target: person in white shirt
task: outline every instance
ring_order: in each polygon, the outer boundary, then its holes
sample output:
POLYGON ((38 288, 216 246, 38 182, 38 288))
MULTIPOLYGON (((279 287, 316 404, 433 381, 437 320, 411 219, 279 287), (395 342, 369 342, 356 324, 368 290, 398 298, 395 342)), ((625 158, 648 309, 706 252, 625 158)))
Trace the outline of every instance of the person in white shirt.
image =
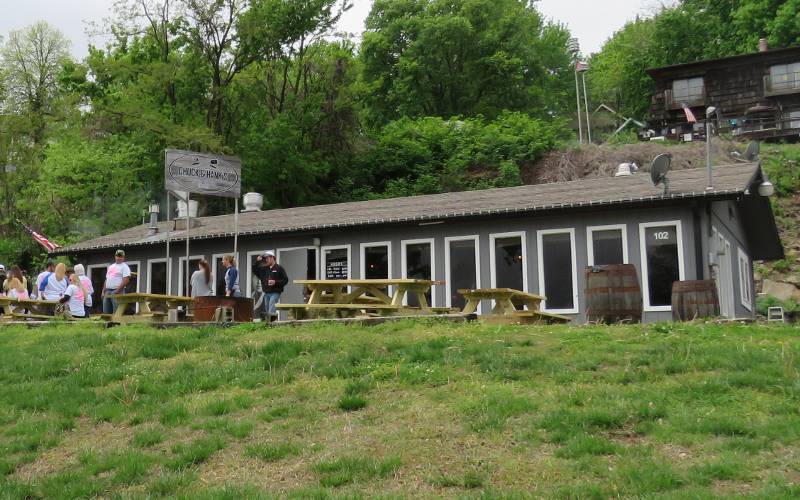
POLYGON ((55 266, 54 271, 44 276, 38 288, 40 299, 51 301, 59 301, 68 287, 68 281, 66 277, 66 267, 64 263, 60 263, 55 266))
POLYGON ((190 280, 190 297, 213 296, 214 294, 212 287, 211 271, 209 263, 203 259, 198 263, 198 270, 193 273, 190 280))
POLYGON ((108 266, 102 294, 103 298, 103 313, 108 314, 113 314, 117 307, 117 301, 113 299, 115 295, 123 294, 127 285, 130 281, 131 271, 129 267, 125 262, 125 252, 120 249, 115 252, 115 262, 108 266))
POLYGON ((70 315, 77 318, 83 318, 86 316, 85 309, 86 295, 87 293, 82 284, 77 274, 71 273, 69 279, 70 283, 59 302, 68 304, 70 315))
POLYGON ((48 261, 45 270, 38 274, 36 281, 36 285, 33 290, 34 294, 34 298, 39 295, 40 295, 38 291, 44 278, 49 274, 54 272, 55 268, 55 263, 52 261, 48 261))
POLYGON ((89 317, 91 314, 91 310, 93 306, 93 296, 94 292, 93 285, 89 277, 86 276, 85 268, 82 264, 78 264, 74 266, 74 272, 78 277, 83 287, 86 292, 86 302, 85 307, 86 313, 86 317, 89 317))

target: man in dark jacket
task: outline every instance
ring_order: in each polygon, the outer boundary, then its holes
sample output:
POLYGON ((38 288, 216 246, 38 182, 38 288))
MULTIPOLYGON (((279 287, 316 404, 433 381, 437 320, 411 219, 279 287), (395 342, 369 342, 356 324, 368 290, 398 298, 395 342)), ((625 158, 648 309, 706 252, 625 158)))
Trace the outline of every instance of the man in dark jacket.
POLYGON ((267 251, 256 259, 252 270, 254 275, 260 280, 263 292, 265 313, 269 316, 270 322, 277 318, 277 312, 276 305, 284 288, 288 283, 289 279, 285 271, 276 261, 275 255, 273 251, 267 251))

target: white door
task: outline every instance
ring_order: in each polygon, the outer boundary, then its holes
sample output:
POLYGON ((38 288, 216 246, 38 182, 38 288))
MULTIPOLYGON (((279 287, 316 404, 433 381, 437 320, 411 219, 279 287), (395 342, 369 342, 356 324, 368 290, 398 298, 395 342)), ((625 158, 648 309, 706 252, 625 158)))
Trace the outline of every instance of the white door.
POLYGON ((735 317, 734 295, 731 244, 720 234, 714 229, 714 246, 713 250, 716 261, 715 266, 716 270, 715 277, 720 306, 720 313, 722 317, 731 318, 735 317))

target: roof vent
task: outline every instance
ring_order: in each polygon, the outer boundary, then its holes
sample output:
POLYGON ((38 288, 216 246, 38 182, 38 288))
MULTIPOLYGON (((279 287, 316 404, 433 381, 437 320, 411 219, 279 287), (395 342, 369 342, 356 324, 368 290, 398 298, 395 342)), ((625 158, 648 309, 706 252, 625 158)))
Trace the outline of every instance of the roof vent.
POLYGON ((241 211, 246 212, 254 212, 261 211, 263 204, 263 195, 259 193, 253 192, 249 192, 244 195, 243 200, 244 209, 241 211))
POLYGON ((158 233, 158 217, 160 210, 159 204, 151 204, 149 206, 150 222, 149 226, 148 231, 150 235, 154 235, 158 233))
POLYGON ((638 170, 638 166, 632 162, 630 163, 623 163, 619 164, 617 172, 615 173, 615 177, 626 176, 630 176, 638 170))
POLYGON ((767 52, 769 49, 768 44, 768 40, 765 38, 761 38, 759 39, 758 50, 760 52, 767 52))

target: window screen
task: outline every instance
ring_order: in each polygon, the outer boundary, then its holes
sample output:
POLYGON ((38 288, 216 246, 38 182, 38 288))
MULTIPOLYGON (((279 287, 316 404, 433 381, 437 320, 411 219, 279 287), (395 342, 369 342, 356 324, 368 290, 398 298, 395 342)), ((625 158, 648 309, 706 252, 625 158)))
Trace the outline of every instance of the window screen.
POLYGON ((541 239, 542 243, 542 274, 544 278, 544 294, 546 298, 546 306, 547 310, 562 309, 571 309, 575 308, 573 282, 573 259, 571 239, 571 233, 556 233, 554 234, 544 234, 541 239))
POLYGON ((672 284, 680 279, 679 264, 679 253, 677 238, 677 227, 673 225, 668 226, 648 227, 644 229, 647 267, 647 282, 650 306, 671 306, 671 296, 672 284))
POLYGON ((475 240, 460 240, 458 241, 450 241, 448 246, 449 256, 449 285, 450 303, 451 307, 463 308, 466 302, 463 296, 457 292, 460 289, 477 289, 476 258, 475 240))
MULTIPOLYGON (((432 279, 432 252, 430 243, 415 243, 406 245, 406 278, 428 280, 432 279)), ((408 305, 418 307, 419 303, 414 295, 408 295, 408 305)), ((431 306, 431 292, 429 291, 426 295, 427 302, 431 306)))
POLYGON ((597 230, 591 232, 592 236, 593 265, 603 265, 624 264, 623 235, 621 229, 610 229, 608 230, 597 230))

